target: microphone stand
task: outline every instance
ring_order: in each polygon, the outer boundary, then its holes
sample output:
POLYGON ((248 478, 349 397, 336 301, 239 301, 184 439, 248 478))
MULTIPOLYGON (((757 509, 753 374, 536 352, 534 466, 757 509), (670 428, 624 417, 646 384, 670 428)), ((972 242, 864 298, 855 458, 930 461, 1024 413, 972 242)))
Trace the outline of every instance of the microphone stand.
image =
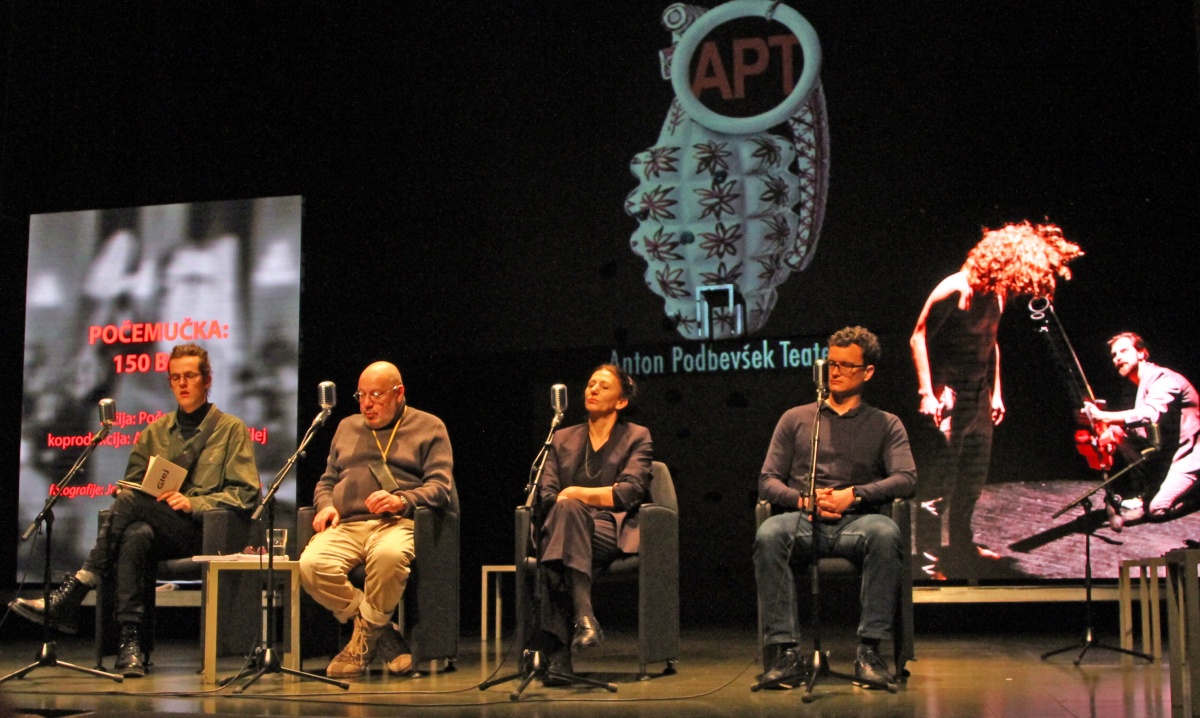
MULTIPOLYGON (((527 644, 541 632, 541 620, 545 586, 540 530, 541 522, 539 492, 541 479, 553 436, 563 417, 562 413, 556 411, 549 433, 531 466, 530 477, 525 489, 526 498, 523 505, 530 510, 530 528, 535 556, 535 588, 531 605, 533 619, 528 624, 531 628, 527 636, 518 637, 527 644)), ((502 683, 520 679, 518 686, 509 696, 511 701, 517 701, 534 678, 559 680, 564 685, 582 685, 588 687, 604 688, 610 692, 617 692, 617 686, 575 674, 557 671, 550 668, 548 659, 541 650, 527 649, 522 652, 522 668, 514 673, 481 683, 479 687, 481 691, 502 683)), ((564 650, 570 651, 572 647, 568 644, 564 650)), ((514 557, 520 562, 526 557, 514 557)))
POLYGON ((0 684, 15 678, 22 678, 38 667, 61 667, 113 680, 119 683, 123 682, 123 676, 58 660, 53 634, 55 630, 53 614, 50 610, 50 587, 52 576, 52 529, 54 520, 53 509, 65 487, 69 485, 85 464, 97 445, 108 435, 112 427, 111 422, 106 421, 90 443, 84 450, 69 471, 51 490, 42 510, 22 534, 21 540, 26 541, 35 535, 40 525, 45 524, 46 541, 44 554, 43 615, 43 642, 34 662, 0 679, 0 684))
POLYGON ((267 513, 266 542, 267 552, 266 585, 266 620, 261 632, 259 643, 248 657, 242 669, 235 675, 222 679, 218 684, 223 687, 243 677, 250 676, 246 682, 234 690, 233 694, 241 694, 264 675, 281 673, 303 679, 323 682, 348 691, 350 684, 326 677, 282 666, 275 633, 276 625, 274 596, 275 588, 273 561, 274 555, 270 540, 273 534, 275 515, 275 496, 288 473, 292 470, 298 458, 304 456, 305 449, 331 414, 331 408, 323 407, 306 432, 298 447, 277 474, 271 486, 251 516, 251 521, 258 521, 265 508, 267 513))
MULTIPOLYGON (((807 478, 807 494, 809 501, 807 511, 810 530, 811 629, 813 649, 811 655, 811 666, 802 701, 809 704, 815 698, 812 694, 818 676, 824 675, 853 682, 854 676, 833 671, 830 667, 828 652, 822 650, 821 637, 822 620, 820 610, 820 598, 819 563, 820 557, 818 524, 819 520, 819 510, 816 497, 816 470, 818 458, 821 411, 827 396, 824 381, 818 381, 817 390, 817 407, 813 423, 809 474, 807 478)), ((798 521, 796 535, 793 540, 792 547, 800 534, 798 521)))
MULTIPOLYGON (((1085 628, 1084 637, 1080 642, 1046 652, 1040 657, 1044 660, 1052 656, 1078 648, 1081 649, 1073 664, 1078 667, 1090 649, 1095 648, 1107 650, 1140 658, 1153 662, 1154 658, 1147 654, 1133 650, 1100 642, 1094 639, 1094 614, 1092 592, 1091 540, 1094 530, 1085 521, 1085 628)), ((1092 508, 1091 497, 1099 491, 1107 487, 1133 469, 1142 464, 1159 451, 1159 447, 1155 445, 1143 450, 1138 459, 1110 477, 1106 474, 1102 482, 1052 515, 1055 520, 1077 504, 1082 507, 1084 520, 1091 515, 1092 508)), ((1156 426, 1151 433, 1158 432, 1156 426)))

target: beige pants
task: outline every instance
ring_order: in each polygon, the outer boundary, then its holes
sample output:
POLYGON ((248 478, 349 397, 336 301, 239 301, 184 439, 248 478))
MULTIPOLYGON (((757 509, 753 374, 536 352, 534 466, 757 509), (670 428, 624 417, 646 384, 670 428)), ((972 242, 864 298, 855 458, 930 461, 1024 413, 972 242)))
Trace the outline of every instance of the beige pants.
POLYGON ((372 627, 382 626, 389 621, 404 591, 414 555, 413 520, 405 518, 389 518, 341 524, 314 535, 299 559, 302 585, 318 603, 332 611, 339 621, 345 622, 360 614, 372 627), (349 583, 348 574, 357 565, 365 565, 366 576, 364 588, 360 590, 349 583))

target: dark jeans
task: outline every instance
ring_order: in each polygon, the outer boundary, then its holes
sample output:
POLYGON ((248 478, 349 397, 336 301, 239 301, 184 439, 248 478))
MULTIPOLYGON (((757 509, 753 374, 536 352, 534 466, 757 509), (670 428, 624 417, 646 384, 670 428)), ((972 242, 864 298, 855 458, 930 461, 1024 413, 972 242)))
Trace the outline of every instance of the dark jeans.
MULTIPOLYGON (((860 567, 862 574, 860 594, 861 614, 857 633, 861 638, 886 639, 891 637, 903 571, 903 543, 900 530, 892 519, 878 514, 847 515, 835 522, 817 522, 819 556, 847 558, 860 567)), ((764 645, 800 642, 794 577, 792 565, 807 566, 812 554, 811 527, 807 515, 794 511, 769 517, 759 528, 755 537, 754 558, 764 645), (794 551, 791 545, 796 536, 794 551)))
POLYGON ((188 514, 177 511, 139 491, 125 489, 117 497, 109 511, 103 514, 96 543, 82 567, 110 581, 115 573, 117 606, 115 615, 119 623, 141 623, 145 613, 143 593, 146 576, 152 574, 157 561, 199 554, 202 544, 201 523, 188 514))

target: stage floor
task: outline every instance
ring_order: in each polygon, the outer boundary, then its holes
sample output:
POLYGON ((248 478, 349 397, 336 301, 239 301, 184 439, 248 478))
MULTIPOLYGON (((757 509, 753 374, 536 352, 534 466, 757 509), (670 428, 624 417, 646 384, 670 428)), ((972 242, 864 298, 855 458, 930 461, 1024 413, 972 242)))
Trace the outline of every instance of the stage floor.
MULTIPOLYGON (((158 713, 254 716, 360 716, 383 710, 393 714, 412 714, 411 709, 436 707, 436 716, 559 716, 582 715, 679 717, 801 714, 817 716, 927 717, 1002 716, 1052 718, 1056 716, 1170 716, 1169 676, 1166 664, 1121 658, 1115 653, 1094 648, 1077 669, 1074 650, 1043 662, 1041 653, 1076 642, 1078 635, 918 636, 917 660, 909 664, 912 675, 896 694, 862 689, 829 677, 817 683, 812 704, 801 704, 802 691, 750 691, 759 664, 752 630, 685 630, 677 674, 638 682, 635 635, 617 632, 593 653, 574 662, 579 673, 617 684, 618 692, 578 688, 546 688, 533 681, 519 702, 509 701, 516 682, 480 691, 477 685, 497 671, 497 656, 490 651, 481 656, 478 642, 464 638, 457 671, 416 679, 379 676, 353 681, 349 691, 275 675, 264 677, 241 696, 200 683, 194 642, 175 641, 159 647, 151 676, 119 684, 58 668, 43 668, 0 686, 5 700, 21 714, 67 716, 76 714, 130 718, 158 713)), ((835 670, 852 672, 854 639, 844 626, 823 641, 835 670)), ((36 640, 5 641, 0 664, 4 676, 31 661, 39 645, 36 640)), ((90 666, 92 642, 84 636, 59 643, 59 659, 90 666)), ((221 660, 221 676, 235 673, 241 660, 229 657, 221 660)), ((309 660, 304 668, 323 671, 324 660, 309 660)), ((509 660, 496 675, 508 674, 514 664, 509 660)))

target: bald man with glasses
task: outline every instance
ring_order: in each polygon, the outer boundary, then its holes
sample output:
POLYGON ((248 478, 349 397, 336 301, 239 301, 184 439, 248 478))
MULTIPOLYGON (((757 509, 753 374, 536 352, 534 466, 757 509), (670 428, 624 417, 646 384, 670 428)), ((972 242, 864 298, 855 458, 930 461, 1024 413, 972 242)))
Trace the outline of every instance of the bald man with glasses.
POLYGON ((313 529, 316 533, 300 557, 301 580, 308 593, 342 622, 353 621, 353 634, 345 647, 328 665, 327 676, 341 678, 362 676, 379 657, 390 674, 410 673, 413 659, 406 641, 389 621, 404 591, 414 557, 413 510, 422 506, 443 510, 449 506, 452 487, 452 450, 445 426, 439 418, 406 405, 404 382, 397 367, 387 362, 375 362, 362 371, 355 396, 361 412, 341 420, 332 440, 327 466, 315 489, 313 529), (367 573, 363 590, 348 581, 349 570, 364 564, 367 573))

